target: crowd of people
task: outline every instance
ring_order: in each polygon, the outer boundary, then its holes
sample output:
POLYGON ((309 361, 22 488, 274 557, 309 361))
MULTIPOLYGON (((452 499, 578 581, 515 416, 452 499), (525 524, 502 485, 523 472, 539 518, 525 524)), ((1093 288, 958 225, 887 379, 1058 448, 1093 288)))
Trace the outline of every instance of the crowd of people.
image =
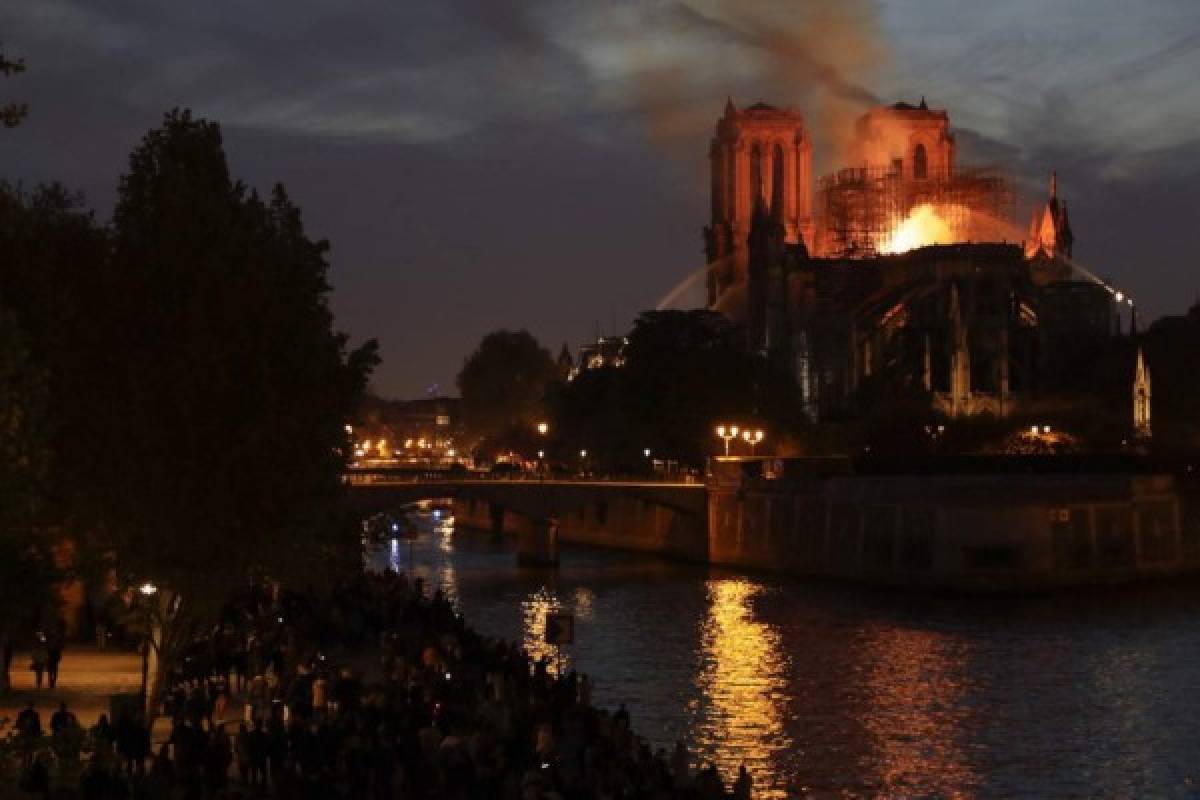
MULTIPOLYGON (((104 716, 87 734, 92 752, 81 772, 77 798, 364 798, 494 798, 498 800, 643 798, 749 798, 751 780, 743 768, 728 789, 713 765, 694 770, 687 749, 679 743, 674 752, 656 751, 634 734, 624 705, 612 712, 593 707, 591 680, 574 672, 556 675, 545 660, 533 662, 518 646, 473 632, 439 590, 428 594, 421 583, 391 571, 368 575, 334 593, 331 603, 321 604, 263 589, 249 593, 232 607, 226 622, 194 644, 169 682, 160 710, 173 721, 169 739, 154 752, 144 723, 128 716, 112 721, 104 716), (369 653, 378 657, 361 664, 333 653, 369 653)), ((25 764, 24 787, 35 795, 49 792, 45 765, 32 754, 25 764)))

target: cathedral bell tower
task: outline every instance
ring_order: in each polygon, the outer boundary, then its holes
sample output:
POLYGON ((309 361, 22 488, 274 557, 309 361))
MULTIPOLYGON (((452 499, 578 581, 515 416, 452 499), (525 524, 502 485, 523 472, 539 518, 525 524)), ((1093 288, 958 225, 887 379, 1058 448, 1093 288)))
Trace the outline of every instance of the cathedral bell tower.
POLYGON ((782 228, 786 244, 811 243, 812 234, 811 141, 801 114, 793 109, 779 109, 761 102, 739 111, 730 98, 717 125, 710 149, 711 179, 711 222, 704 230, 706 258, 708 265, 708 304, 739 317, 741 309, 723 308, 721 301, 727 290, 746 283, 749 271, 748 240, 756 208, 761 204, 782 228))

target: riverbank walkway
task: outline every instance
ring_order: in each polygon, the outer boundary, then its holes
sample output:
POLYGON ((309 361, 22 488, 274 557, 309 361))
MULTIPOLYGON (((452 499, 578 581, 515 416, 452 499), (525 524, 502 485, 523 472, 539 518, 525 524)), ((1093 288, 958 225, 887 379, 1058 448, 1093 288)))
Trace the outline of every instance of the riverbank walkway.
MULTIPOLYGON (((141 689, 141 659, 138 653, 115 649, 101 650, 95 647, 75 646, 64 650, 56 687, 37 689, 33 671, 29 669, 30 653, 20 652, 15 654, 10 672, 11 690, 0 694, 0 719, 7 719, 7 724, 0 727, 0 735, 6 734, 14 722, 17 714, 32 701, 41 717, 43 728, 48 728, 50 717, 64 701, 85 730, 95 724, 101 714, 110 712, 110 697, 115 694, 137 694, 141 689)), ((159 720, 154 729, 155 741, 165 741, 170 729, 170 720, 159 720)))

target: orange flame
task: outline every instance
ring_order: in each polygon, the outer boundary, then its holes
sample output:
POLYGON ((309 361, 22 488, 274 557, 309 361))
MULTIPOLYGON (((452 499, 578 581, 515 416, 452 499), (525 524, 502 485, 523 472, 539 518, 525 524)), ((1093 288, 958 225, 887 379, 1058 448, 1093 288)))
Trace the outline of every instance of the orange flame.
POLYGON ((963 240, 963 233, 957 229, 954 220, 968 216, 970 211, 964 207, 950 205, 946 206, 924 203, 913 207, 907 218, 896 227, 880 247, 880 253, 901 253, 927 245, 956 243, 963 240))

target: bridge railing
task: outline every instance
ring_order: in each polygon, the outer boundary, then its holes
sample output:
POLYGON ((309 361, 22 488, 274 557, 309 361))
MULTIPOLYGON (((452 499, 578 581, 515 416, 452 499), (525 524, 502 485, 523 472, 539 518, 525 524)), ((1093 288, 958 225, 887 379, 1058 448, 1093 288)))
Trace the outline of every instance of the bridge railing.
POLYGON ((452 472, 448 470, 418 470, 390 468, 350 468, 343 475, 343 484, 352 485, 434 483, 508 483, 535 484, 551 482, 556 483, 652 483, 676 485, 681 484, 703 485, 703 477, 692 474, 663 476, 659 475, 617 475, 541 474, 522 471, 506 472, 452 472))

